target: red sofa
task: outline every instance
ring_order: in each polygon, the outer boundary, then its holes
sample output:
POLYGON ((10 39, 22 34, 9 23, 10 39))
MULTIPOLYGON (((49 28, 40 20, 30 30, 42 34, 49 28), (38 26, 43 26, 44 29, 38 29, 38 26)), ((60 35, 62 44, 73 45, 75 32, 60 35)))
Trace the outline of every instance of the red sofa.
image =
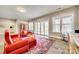
POLYGON ((8 54, 19 54, 24 53, 28 51, 30 51, 28 50, 36 45, 36 39, 33 37, 20 38, 18 34, 13 35, 9 35, 9 33, 7 31, 5 34, 5 41, 7 42, 5 46, 5 52, 3 53, 8 54), (12 39, 7 38, 10 37, 12 39), (9 36, 7 36, 8 33, 9 36), (9 42, 8 43, 8 41, 9 41, 9 42))

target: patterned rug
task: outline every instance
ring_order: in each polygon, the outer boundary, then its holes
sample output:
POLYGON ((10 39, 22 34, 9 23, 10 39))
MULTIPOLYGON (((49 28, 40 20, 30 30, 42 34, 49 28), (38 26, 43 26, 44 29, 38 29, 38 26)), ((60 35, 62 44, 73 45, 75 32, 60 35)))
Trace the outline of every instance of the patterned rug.
POLYGON ((54 41, 54 40, 49 39, 44 37, 38 36, 36 36, 37 43, 35 47, 31 48, 26 54, 43 54, 47 53, 47 52, 52 45, 54 41))

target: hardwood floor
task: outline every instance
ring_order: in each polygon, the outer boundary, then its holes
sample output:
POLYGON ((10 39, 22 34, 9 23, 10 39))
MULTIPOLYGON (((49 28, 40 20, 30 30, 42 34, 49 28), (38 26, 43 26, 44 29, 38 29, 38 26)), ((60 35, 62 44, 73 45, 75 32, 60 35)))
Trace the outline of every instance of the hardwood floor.
POLYGON ((55 40, 55 41, 51 47, 48 51, 47 54, 68 54, 68 43, 62 40, 56 39, 55 40))

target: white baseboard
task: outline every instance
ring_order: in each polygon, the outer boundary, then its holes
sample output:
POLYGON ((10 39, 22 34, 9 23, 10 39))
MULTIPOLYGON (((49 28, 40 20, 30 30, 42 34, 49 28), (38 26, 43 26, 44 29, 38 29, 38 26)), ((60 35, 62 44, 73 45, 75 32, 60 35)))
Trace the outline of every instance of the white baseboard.
POLYGON ((62 37, 58 36, 49 36, 57 39, 64 39, 62 37))

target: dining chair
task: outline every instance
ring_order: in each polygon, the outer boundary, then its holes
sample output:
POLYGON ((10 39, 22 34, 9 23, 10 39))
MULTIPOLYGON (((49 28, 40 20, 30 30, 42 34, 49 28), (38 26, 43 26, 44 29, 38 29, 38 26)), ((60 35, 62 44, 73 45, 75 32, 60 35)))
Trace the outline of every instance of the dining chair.
POLYGON ((78 49, 76 45, 75 44, 74 40, 76 39, 72 38, 75 36, 69 33, 68 34, 68 50, 69 54, 77 54, 78 53, 78 49))

